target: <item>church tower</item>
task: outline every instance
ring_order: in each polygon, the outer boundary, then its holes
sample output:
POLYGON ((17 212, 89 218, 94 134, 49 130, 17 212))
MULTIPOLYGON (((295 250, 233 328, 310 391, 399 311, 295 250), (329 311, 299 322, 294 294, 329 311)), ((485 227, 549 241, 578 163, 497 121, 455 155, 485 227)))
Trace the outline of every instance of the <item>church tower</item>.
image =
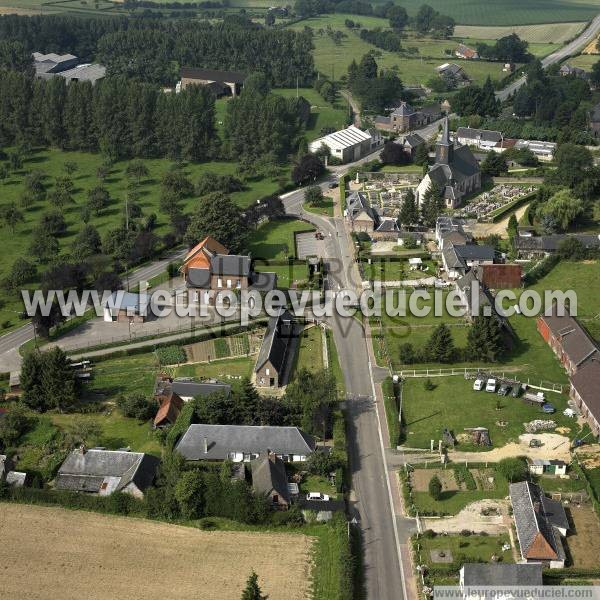
POLYGON ((436 144, 436 163, 443 164, 449 164, 453 162, 454 144, 450 137, 448 117, 446 116, 444 123, 444 128, 441 140, 436 144))

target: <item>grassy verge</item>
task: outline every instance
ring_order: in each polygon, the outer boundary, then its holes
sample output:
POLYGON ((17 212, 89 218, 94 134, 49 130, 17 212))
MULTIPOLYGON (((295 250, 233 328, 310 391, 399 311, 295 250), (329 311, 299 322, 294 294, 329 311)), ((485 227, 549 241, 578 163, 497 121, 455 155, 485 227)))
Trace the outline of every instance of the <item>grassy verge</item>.
POLYGON ((290 219, 284 219, 266 222, 250 235, 248 246, 254 259, 262 260, 284 259, 290 256, 295 256, 296 252, 294 233, 314 230, 313 226, 300 220, 290 219))
POLYGON ((386 378, 382 384, 382 389, 387 423, 389 435, 389 445, 394 448, 401 443, 400 442, 401 430, 399 416, 399 407, 395 387, 391 378, 386 378))

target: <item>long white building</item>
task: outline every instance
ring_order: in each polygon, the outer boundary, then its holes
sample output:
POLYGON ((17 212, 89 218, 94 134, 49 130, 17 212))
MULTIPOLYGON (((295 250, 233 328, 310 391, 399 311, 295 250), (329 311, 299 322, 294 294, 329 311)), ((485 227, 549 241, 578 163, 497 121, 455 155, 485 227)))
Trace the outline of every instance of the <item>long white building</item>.
POLYGON ((364 131, 352 125, 347 128, 327 135, 310 143, 309 150, 314 153, 324 146, 328 148, 332 157, 334 157, 345 163, 357 160, 369 154, 379 148, 383 142, 381 135, 376 129, 371 129, 364 131))

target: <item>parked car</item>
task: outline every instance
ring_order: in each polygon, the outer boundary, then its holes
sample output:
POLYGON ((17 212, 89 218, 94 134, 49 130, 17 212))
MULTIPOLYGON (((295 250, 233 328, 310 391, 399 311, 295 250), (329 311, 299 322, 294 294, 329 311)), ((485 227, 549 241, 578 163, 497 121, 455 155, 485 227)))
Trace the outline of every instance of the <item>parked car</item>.
POLYGON ((329 501, 330 499, 329 495, 321 493, 322 492, 309 492, 306 497, 307 500, 312 501, 329 501))
POLYGON ((552 404, 548 403, 544 403, 542 407, 543 412, 548 414, 552 414, 557 411, 556 410, 555 408, 552 404))
POLYGON ((478 378, 474 381, 473 388, 474 391, 480 391, 482 390, 484 385, 484 381, 483 380, 478 378))
POLYGON ((486 389, 485 387, 486 392, 494 393, 496 390, 497 384, 495 379, 488 379, 486 385, 486 389))
POLYGON ((529 447, 534 448, 538 448, 542 446, 542 444, 541 440, 534 438, 532 438, 529 443, 529 447))
POLYGON ((509 385, 505 383, 502 383, 499 388, 497 393, 501 396, 506 396, 509 394, 510 390, 511 389, 509 385))
POLYGON ((511 396, 514 398, 518 398, 521 393, 522 389, 520 384, 518 383, 514 385, 511 392, 511 396))

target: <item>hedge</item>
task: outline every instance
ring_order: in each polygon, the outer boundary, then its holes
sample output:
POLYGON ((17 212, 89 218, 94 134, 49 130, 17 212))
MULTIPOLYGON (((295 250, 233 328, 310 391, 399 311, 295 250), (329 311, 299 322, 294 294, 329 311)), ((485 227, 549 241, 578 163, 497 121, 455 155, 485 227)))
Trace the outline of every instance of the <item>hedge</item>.
POLYGON ((531 192, 501 207, 495 211, 491 212, 492 218, 492 222, 496 223, 506 217, 507 213, 514 211, 525 203, 531 201, 535 196, 537 192, 531 192))
POLYGON ((560 261, 560 257, 556 254, 550 254, 539 262, 534 265, 530 270, 526 272, 523 278, 525 285, 530 285, 535 283, 548 274, 560 261))
POLYGON ((173 449, 181 436, 186 432, 192 423, 196 407, 194 402, 186 402, 184 405, 173 426, 169 430, 166 439, 166 443, 167 447, 173 449))
POLYGON ((399 404, 398 391, 393 383, 392 379, 388 377, 382 384, 382 388, 384 399, 384 404, 389 435, 389 440, 390 446, 394 448, 400 444, 401 434, 401 430, 398 412, 399 412, 399 404))

